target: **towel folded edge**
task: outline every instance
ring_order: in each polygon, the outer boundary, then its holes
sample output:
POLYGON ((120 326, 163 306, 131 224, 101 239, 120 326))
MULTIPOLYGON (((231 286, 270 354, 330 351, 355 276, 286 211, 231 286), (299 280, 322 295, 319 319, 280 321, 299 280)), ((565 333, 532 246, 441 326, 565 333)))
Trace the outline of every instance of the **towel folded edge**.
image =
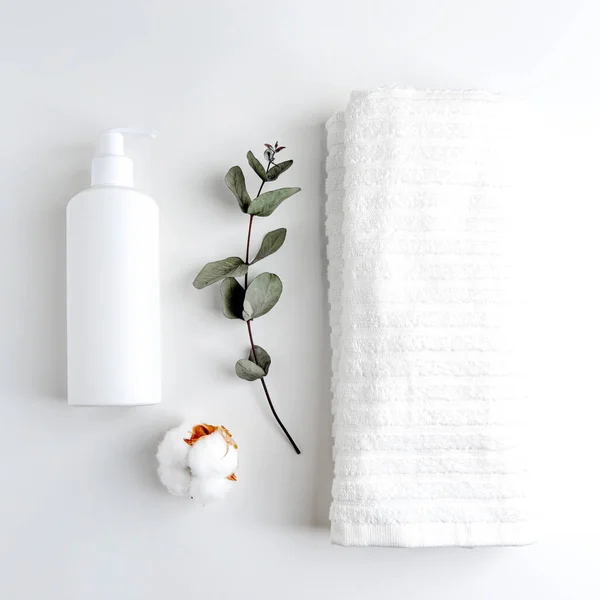
POLYGON ((465 547, 498 546, 523 546, 537 542, 536 528, 531 521, 505 522, 475 522, 471 523, 459 522, 377 524, 342 523, 333 521, 331 525, 331 543, 343 546, 376 546, 412 548, 417 547, 465 547))

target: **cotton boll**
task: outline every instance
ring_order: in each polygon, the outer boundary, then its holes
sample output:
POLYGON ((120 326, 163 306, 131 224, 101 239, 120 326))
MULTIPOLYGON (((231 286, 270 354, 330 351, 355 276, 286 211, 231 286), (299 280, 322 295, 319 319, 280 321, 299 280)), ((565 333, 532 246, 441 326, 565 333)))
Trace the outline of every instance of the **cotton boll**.
POLYGON ((160 480, 170 493, 180 496, 184 495, 188 495, 190 483, 192 475, 188 465, 189 446, 183 442, 184 437, 188 434, 189 428, 185 423, 180 426, 174 428, 167 432, 158 447, 157 454, 157 459, 159 464, 158 473, 160 480))
POLYGON ((190 449, 188 457, 188 463, 194 476, 207 477, 225 477, 231 475, 236 469, 238 465, 237 449, 228 443, 223 436, 218 433, 212 434, 198 439, 190 449))
POLYGON ((226 427, 187 422, 168 431, 158 447, 157 454, 159 478, 171 494, 182 496, 190 496, 202 504, 207 504, 223 497, 236 481, 234 472, 238 465, 237 452, 237 445, 226 427))
POLYGON ((236 482, 222 477, 217 478, 215 477, 208 478, 194 477, 191 482, 190 489, 190 496, 196 501, 201 504, 208 504, 215 501, 220 500, 227 494, 236 482))
POLYGON ((158 446, 157 457, 159 464, 176 464, 187 465, 187 459, 190 448, 183 440, 189 435, 192 425, 185 423, 168 431, 158 446))
POLYGON ((158 471, 159 479, 171 494, 178 496, 184 496, 189 495, 189 493, 192 476, 190 469, 186 466, 174 464, 170 464, 168 465, 159 465, 158 471))

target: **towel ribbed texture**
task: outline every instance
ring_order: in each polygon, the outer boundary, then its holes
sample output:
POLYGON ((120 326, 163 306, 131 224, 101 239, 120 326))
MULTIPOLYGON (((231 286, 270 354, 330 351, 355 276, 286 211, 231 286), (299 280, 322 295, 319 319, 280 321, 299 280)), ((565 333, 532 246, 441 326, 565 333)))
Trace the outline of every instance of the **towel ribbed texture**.
POLYGON ((534 541, 527 499, 527 474, 519 444, 519 390, 515 383, 507 315, 509 270, 506 258, 506 213, 511 193, 511 159, 515 154, 515 103, 485 92, 422 91, 393 88, 353 93, 346 111, 335 115, 327 124, 328 145, 326 222, 333 377, 334 450, 335 470, 331 516, 332 542, 343 545, 438 546, 522 545, 534 541))

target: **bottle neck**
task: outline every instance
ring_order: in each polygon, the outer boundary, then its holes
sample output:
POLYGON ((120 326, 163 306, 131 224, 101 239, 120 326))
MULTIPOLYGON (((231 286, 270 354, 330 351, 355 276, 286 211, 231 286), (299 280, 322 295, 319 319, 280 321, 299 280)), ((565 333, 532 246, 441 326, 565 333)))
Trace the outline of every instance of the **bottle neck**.
POLYGON ((105 155, 95 156, 92 162, 91 181, 92 187, 97 186, 112 186, 133 187, 134 182, 133 175, 133 163, 131 159, 124 156, 105 155))

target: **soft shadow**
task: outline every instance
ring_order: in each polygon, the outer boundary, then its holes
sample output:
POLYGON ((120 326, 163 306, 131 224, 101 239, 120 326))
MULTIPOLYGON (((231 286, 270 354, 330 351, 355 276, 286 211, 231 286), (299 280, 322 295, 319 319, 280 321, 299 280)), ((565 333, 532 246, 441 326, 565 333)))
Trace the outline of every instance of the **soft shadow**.
POLYGON ((27 172, 15 174, 15 187, 3 225, 3 251, 10 259, 3 284, 11 292, 2 299, 1 308, 10 325, 4 328, 2 353, 6 375, 2 379, 3 388, 22 394, 65 400, 66 396, 66 280, 65 210, 68 202, 75 194, 89 186, 89 158, 92 150, 83 147, 50 149, 28 159, 27 172))
MULTIPOLYGON (((159 409, 152 412, 158 417, 151 423, 147 423, 142 431, 138 430, 136 439, 126 450, 130 463, 129 476, 138 481, 139 488, 151 490, 164 496, 165 489, 158 478, 156 454, 158 445, 168 430, 179 425, 182 420, 169 417, 166 422, 159 416, 163 411, 159 409)), ((145 413, 148 413, 148 408, 144 406, 145 413)), ((136 413, 139 409, 134 409, 136 413)))
POLYGON ((302 188, 303 209, 298 214, 297 232, 304 229, 307 236, 319 246, 311 248, 310 263, 303 264, 303 282, 311 288, 305 299, 310 307, 309 312, 300 313, 310 327, 311 347, 306 349, 311 355, 311 382, 306 384, 306 391, 311 397, 309 426, 311 431, 312 447, 307 447, 302 459, 310 461, 306 473, 310 473, 311 503, 306 524, 314 529, 324 529, 329 527, 329 512, 333 474, 331 398, 331 358, 328 295, 327 297, 325 218, 325 177, 326 137, 325 123, 326 115, 319 119, 287 130, 285 139, 287 144, 294 149, 293 158, 298 166, 299 184, 302 188))
POLYGON ((332 356, 330 344, 330 335, 325 225, 325 162, 327 154, 325 122, 319 127, 318 136, 319 147, 317 152, 319 167, 315 170, 319 175, 319 188, 321 192, 318 205, 318 221, 320 245, 320 270, 321 316, 320 329, 323 333, 320 346, 322 350, 320 354, 321 375, 320 379, 323 380, 323 400, 318 407, 317 430, 317 460, 315 477, 316 481, 316 493, 314 503, 314 510, 315 526, 325 528, 329 527, 329 510, 332 498, 331 491, 333 478, 332 435, 332 423, 330 386, 332 374, 332 356))

